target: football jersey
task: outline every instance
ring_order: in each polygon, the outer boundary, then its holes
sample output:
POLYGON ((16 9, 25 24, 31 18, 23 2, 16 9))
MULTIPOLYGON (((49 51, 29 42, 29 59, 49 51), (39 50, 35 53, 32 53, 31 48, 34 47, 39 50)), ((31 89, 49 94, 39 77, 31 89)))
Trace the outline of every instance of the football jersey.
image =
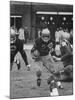
POLYGON ((16 36, 12 36, 11 34, 10 39, 10 47, 11 53, 14 53, 17 48, 16 45, 16 36))
POLYGON ((22 41, 15 36, 11 36, 10 39, 10 49, 12 54, 16 53, 14 52, 18 50, 19 51, 23 50, 23 45, 22 41))
POLYGON ((73 55, 71 47, 69 43, 66 44, 62 46, 61 46, 60 50, 61 48, 61 55, 62 53, 61 61, 63 61, 64 66, 71 65, 73 65, 73 55))
POLYGON ((48 42, 44 42, 41 38, 38 38, 35 42, 35 43, 31 51, 32 53, 34 50, 38 50, 40 54, 40 56, 44 56, 48 55, 50 50, 55 47, 55 42, 54 41, 50 39, 48 42))

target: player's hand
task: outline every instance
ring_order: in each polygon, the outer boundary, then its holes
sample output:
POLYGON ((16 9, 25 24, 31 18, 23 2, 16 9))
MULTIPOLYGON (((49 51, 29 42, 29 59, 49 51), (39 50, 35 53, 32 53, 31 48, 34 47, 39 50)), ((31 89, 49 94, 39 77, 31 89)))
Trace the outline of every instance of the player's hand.
POLYGON ((31 53, 32 59, 36 59, 39 58, 40 54, 38 50, 35 50, 35 51, 31 53))
POLYGON ((61 61, 61 58, 55 57, 57 56, 52 56, 54 60, 59 61, 61 61))

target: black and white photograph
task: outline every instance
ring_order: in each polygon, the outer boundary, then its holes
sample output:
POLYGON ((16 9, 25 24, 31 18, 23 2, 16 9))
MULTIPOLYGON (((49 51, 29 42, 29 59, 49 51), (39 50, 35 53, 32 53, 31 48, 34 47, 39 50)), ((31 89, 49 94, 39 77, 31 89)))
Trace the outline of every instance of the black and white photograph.
POLYGON ((52 97, 73 95, 73 5, 71 4, 64 4, 37 2, 17 1, 11 0, 9 5, 10 5, 10 31, 10 98, 13 99, 26 98, 43 97, 47 97, 51 98, 52 97))

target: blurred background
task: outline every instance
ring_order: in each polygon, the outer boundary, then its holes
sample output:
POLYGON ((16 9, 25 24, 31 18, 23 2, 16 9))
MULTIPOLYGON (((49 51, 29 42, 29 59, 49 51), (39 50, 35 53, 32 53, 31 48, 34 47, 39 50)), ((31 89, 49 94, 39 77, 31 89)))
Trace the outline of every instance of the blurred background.
POLYGON ((13 26, 19 30, 19 28, 23 27, 26 31, 27 30, 28 37, 27 39, 27 43, 31 43, 32 42, 38 37, 39 37, 40 32, 42 28, 47 27, 50 29, 52 34, 51 34, 53 37, 54 39, 54 35, 57 28, 60 27, 68 28, 68 30, 74 29, 73 28, 73 5, 60 4, 56 4, 40 3, 25 2, 15 1, 10 1, 10 26, 13 26))

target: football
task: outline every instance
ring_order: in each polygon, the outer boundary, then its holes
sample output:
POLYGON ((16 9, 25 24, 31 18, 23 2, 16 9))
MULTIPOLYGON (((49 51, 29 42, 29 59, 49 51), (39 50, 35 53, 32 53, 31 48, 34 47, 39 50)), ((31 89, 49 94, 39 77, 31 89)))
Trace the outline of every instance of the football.
POLYGON ((40 56, 40 52, 39 54, 38 50, 35 50, 32 54, 32 58, 34 59, 39 57, 40 56))

